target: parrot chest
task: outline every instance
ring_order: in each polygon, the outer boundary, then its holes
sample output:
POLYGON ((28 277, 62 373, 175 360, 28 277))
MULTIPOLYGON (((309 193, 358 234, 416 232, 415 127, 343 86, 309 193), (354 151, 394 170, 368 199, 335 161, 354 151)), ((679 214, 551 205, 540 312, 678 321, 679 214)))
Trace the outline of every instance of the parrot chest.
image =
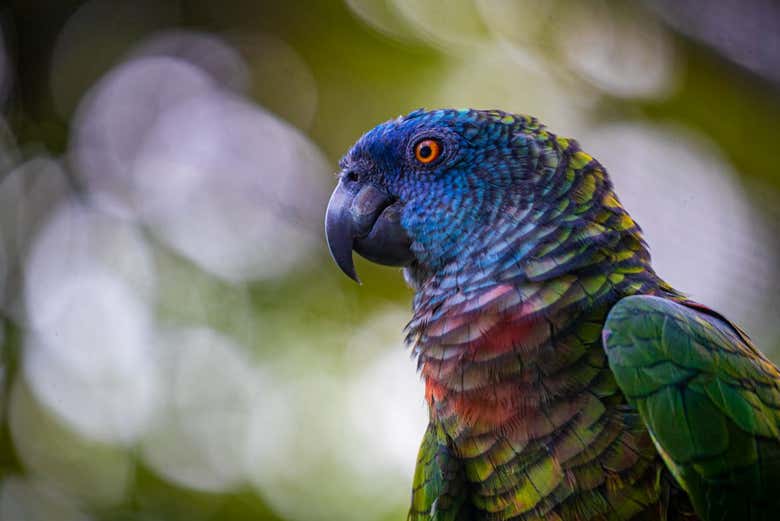
POLYGON ((462 461, 464 473, 473 490, 472 502, 491 519, 532 518, 564 513, 573 509, 581 513, 579 519, 596 519, 619 504, 620 518, 627 518, 659 502, 658 480, 662 465, 636 412, 629 409, 618 390, 601 346, 601 326, 606 312, 599 310, 582 317, 574 327, 555 327, 564 322, 560 316, 526 320, 515 315, 484 314, 464 328, 460 317, 424 338, 429 342, 419 354, 432 419, 443 427, 453 451, 462 461))

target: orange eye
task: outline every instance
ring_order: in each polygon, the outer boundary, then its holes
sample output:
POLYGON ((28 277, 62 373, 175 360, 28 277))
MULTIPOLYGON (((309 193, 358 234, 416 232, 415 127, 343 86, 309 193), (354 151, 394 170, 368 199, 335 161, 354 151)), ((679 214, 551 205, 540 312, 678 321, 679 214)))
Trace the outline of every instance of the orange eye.
POLYGON ((415 156, 418 161, 424 164, 429 164, 441 155, 441 147, 438 141, 431 139, 425 139, 416 144, 414 149, 415 151, 415 156))

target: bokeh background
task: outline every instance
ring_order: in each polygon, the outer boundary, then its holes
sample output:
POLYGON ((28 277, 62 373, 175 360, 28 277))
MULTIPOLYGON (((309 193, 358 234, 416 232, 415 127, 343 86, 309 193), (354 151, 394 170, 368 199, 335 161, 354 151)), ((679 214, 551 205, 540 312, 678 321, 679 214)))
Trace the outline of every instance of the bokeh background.
POLYGON ((365 129, 418 107, 467 106, 534 114, 560 135, 575 137, 610 170, 623 202, 645 228, 659 272, 674 285, 741 323, 772 358, 780 361, 780 159, 780 6, 771 0, 670 0, 638 2, 523 0, 371 0, 271 2, 248 0, 20 0, 0 5, 0 413, 0 521, 145 520, 397 520, 404 516, 417 447, 426 419, 422 388, 401 338, 411 296, 398 271, 357 261, 364 286, 353 285, 328 259, 321 221, 338 159, 365 129))

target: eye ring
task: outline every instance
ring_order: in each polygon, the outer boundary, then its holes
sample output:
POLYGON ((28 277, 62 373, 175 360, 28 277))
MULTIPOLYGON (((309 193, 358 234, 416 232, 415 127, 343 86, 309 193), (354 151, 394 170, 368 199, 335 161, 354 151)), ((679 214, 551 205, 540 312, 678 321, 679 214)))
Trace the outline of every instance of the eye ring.
POLYGON ((428 138, 419 141, 414 147, 414 153, 416 160, 423 164, 429 164, 431 163, 441 156, 442 151, 442 147, 439 141, 435 139, 428 138))

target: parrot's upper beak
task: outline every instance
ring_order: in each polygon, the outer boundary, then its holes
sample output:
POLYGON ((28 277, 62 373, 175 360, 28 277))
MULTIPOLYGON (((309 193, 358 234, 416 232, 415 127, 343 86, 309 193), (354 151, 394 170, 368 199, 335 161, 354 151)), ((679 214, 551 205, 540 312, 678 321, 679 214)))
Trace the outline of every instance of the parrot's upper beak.
POLYGON ((382 188, 370 183, 345 182, 342 178, 332 194, 327 209, 325 219, 326 238, 331 255, 336 263, 346 275, 359 283, 352 257, 353 249, 368 260, 389 266, 406 266, 414 259, 410 247, 411 242, 400 221, 401 217, 402 204, 393 198, 382 188))

